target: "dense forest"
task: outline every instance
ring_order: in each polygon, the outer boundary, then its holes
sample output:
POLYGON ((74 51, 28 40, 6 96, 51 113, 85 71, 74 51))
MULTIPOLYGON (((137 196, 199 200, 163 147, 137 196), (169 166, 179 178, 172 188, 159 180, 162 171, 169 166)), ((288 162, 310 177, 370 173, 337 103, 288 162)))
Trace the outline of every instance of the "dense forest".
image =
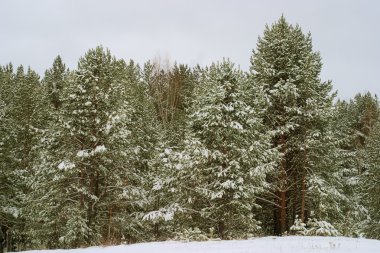
POLYGON ((87 52, 79 61, 76 69, 69 70, 59 55, 42 78, 30 68, 14 67, 10 64, 0 67, 0 249, 16 250, 50 248, 64 248, 173 239, 204 240, 213 238, 230 239, 269 235, 339 235, 380 239, 380 111, 377 96, 369 93, 357 95, 347 102, 337 99, 330 81, 325 82, 320 79, 322 61, 319 53, 313 50, 311 34, 304 34, 299 25, 290 25, 282 16, 278 21, 265 27, 250 58, 250 71, 244 72, 227 59, 204 67, 191 67, 176 63, 170 65, 157 60, 141 65, 112 56, 110 51, 100 46, 87 52))

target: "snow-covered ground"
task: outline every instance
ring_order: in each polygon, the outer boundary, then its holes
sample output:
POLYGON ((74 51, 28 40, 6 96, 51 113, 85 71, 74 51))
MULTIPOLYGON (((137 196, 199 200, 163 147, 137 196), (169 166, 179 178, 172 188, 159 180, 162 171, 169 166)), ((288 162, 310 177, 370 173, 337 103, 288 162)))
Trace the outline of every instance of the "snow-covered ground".
POLYGON ((61 250, 26 251, 30 253, 95 253, 281 253, 309 253, 324 252, 346 253, 350 252, 363 253, 380 253, 380 241, 376 240, 348 238, 342 237, 302 237, 290 236, 288 237, 269 237, 246 240, 218 241, 196 242, 176 242, 172 241, 162 242, 143 243, 137 244, 102 247, 93 247, 81 249, 61 250))

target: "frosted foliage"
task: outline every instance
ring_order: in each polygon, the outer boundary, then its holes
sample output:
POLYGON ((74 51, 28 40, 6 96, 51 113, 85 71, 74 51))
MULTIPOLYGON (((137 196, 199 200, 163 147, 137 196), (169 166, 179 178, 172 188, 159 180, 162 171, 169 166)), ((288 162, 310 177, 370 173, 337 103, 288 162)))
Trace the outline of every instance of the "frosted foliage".
POLYGON ((75 164, 67 161, 62 161, 60 164, 59 162, 58 169, 63 170, 69 170, 75 168, 75 164))
POLYGON ((341 234, 328 222, 326 221, 320 221, 314 218, 308 219, 310 220, 306 223, 308 224, 303 223, 300 219, 297 218, 294 223, 290 228, 290 233, 296 235, 318 236, 337 236, 341 234))
POLYGON ((21 213, 21 209, 13 206, 3 206, 2 209, 3 212, 11 215, 16 218, 18 218, 19 217, 21 213))
POLYGON ((306 235, 313 236, 337 236, 340 234, 339 233, 329 222, 325 221, 320 221, 314 218, 313 218, 309 220, 307 224, 307 228, 306 235))
MULTIPOLYGON (((173 150, 166 147, 161 156, 161 162, 175 174, 174 179, 171 183, 158 182, 154 184, 153 189, 160 189, 166 185, 176 193, 175 202, 182 207, 178 219, 194 212, 200 214, 202 222, 196 227, 205 233, 212 227, 219 226, 218 222, 224 223, 225 231, 220 230, 218 236, 225 238, 232 238, 241 234, 247 234, 243 227, 252 233, 258 229, 257 223, 252 217, 251 213, 254 203, 255 195, 264 190, 265 178, 266 174, 273 169, 273 163, 267 162, 277 154, 270 148, 270 137, 263 133, 262 124, 259 118, 259 112, 248 93, 252 92, 247 85, 247 79, 241 71, 234 68, 233 64, 226 60, 221 63, 213 65, 200 80, 201 84, 196 91, 197 96, 190 111, 187 129, 188 133, 182 150, 173 150), (252 140, 260 140, 253 143, 252 140), (195 202, 199 205, 194 207, 195 202)), ((158 211, 155 215, 162 215, 158 211)))
MULTIPOLYGON (((27 207, 28 214, 36 225, 27 232, 34 232, 32 238, 40 237, 39 241, 32 242, 39 247, 75 247, 98 244, 103 240, 116 241, 131 233, 144 237, 143 232, 136 232, 143 219, 142 211, 147 202, 143 188, 145 175, 140 169, 145 161, 141 161, 146 153, 145 147, 149 145, 142 140, 144 134, 153 136, 143 132, 147 127, 141 123, 138 109, 134 108, 135 103, 141 103, 133 95, 135 91, 131 88, 136 84, 127 79, 127 65, 111 56, 110 52, 99 47, 88 52, 80 61, 78 70, 72 73, 62 96, 62 102, 52 122, 42 136, 38 161, 34 166, 35 174, 30 182, 32 199, 37 199, 27 207), (133 150, 141 150, 136 154, 133 150), (55 239, 54 246, 50 243, 55 239)), ((168 212, 162 218, 170 219, 168 212)), ((132 66, 137 71, 133 75, 139 75, 136 66, 132 66)), ((149 126, 149 121, 144 122, 149 126)))
POLYGON ((182 211, 181 207, 177 204, 175 203, 165 208, 161 208, 161 209, 157 211, 153 211, 146 214, 143 218, 143 220, 149 220, 155 222, 156 222, 159 220, 161 220, 168 221, 173 219, 176 212, 180 212, 182 211))
POLYGON ((1 121, 4 116, 5 116, 6 112, 6 106, 5 102, 1 100, 1 96, 0 98, 0 119, 1 121))
POLYGON ((306 226, 306 224, 301 221, 302 220, 297 218, 294 223, 290 228, 290 233, 296 235, 306 235, 307 231, 306 226))
POLYGON ((208 235, 204 233, 197 227, 193 228, 183 229, 183 231, 179 232, 177 232, 174 239, 176 240, 187 241, 205 241, 209 240, 209 239, 208 235))

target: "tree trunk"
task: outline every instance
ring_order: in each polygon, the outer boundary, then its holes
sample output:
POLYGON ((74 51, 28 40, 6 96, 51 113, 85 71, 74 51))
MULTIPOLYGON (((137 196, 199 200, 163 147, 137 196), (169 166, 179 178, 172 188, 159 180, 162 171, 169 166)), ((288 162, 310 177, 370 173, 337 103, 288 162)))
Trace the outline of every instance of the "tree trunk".
MULTIPOLYGON (((94 202, 91 196, 87 201, 86 201, 88 205, 87 210, 87 222, 89 227, 93 226, 92 225, 93 219, 93 204, 94 202)), ((94 183, 95 185, 94 175, 92 172, 90 175, 90 180, 88 190, 89 194, 93 195, 94 193, 94 183)))
POLYGON ((286 202, 286 195, 287 181, 286 164, 286 160, 285 153, 286 155, 285 141, 285 137, 283 134, 280 138, 280 141, 281 151, 284 155, 281 160, 280 167, 280 234, 283 234, 286 230, 287 221, 286 202))
POLYGON ((280 233, 283 234, 286 230, 287 221, 286 206, 286 193, 285 191, 281 191, 280 194, 281 200, 281 204, 280 221, 280 233))
POLYGON ((218 223, 218 233, 221 239, 225 239, 225 230, 226 230, 225 226, 225 222, 222 220, 221 219, 218 223))
MULTIPOLYGON (((80 185, 83 189, 84 183, 84 174, 83 169, 81 169, 80 176, 80 185)), ((80 205, 83 209, 84 205, 84 196, 82 190, 80 193, 80 205)))
POLYGON ((302 222, 306 221, 305 220, 305 197, 306 193, 305 180, 305 175, 302 176, 301 185, 301 190, 302 188, 301 193, 301 217, 300 217, 302 222))
POLYGON ((110 206, 109 209, 109 221, 108 230, 108 234, 107 239, 108 237, 108 243, 111 242, 111 236, 112 220, 112 206, 110 206))
POLYGON ((306 168, 306 161, 307 155, 306 148, 305 146, 304 153, 304 167, 301 182, 301 217, 300 217, 302 222, 305 222, 305 208, 306 186, 305 180, 306 168))
POLYGON ((298 188, 298 177, 296 172, 294 172, 294 176, 293 183, 294 181, 293 198, 293 203, 292 218, 292 222, 293 224, 296 218, 298 205, 298 193, 299 195, 298 188))
MULTIPOLYGON (((276 205, 273 209, 273 233, 276 235, 280 235, 280 231, 279 216, 279 211, 280 211, 278 207, 276 205)), ((274 198, 273 203, 275 203, 279 202, 279 197, 278 198, 274 198)))

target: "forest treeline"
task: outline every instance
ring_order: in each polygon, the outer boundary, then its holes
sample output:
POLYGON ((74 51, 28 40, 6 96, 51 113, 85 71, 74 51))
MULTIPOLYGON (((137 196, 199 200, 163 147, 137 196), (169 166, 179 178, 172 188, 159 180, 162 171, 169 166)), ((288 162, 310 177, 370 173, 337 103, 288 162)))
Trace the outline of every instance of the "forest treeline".
POLYGON ((167 65, 158 61, 148 62, 141 66, 132 61, 117 59, 101 46, 90 50, 80 59, 76 70, 69 70, 59 55, 42 79, 34 70, 20 66, 15 68, 10 64, 0 67, 0 249, 16 250, 50 248, 63 248, 172 239, 205 240, 212 238, 229 239, 268 235, 330 235, 361 236, 380 239, 380 127, 378 98, 370 93, 357 95, 349 101, 336 100, 331 83, 320 80, 322 64, 320 53, 313 51, 311 35, 303 33, 298 25, 290 25, 282 16, 278 21, 266 27, 251 56, 250 71, 244 72, 227 59, 206 67, 191 67, 181 64, 167 65))

